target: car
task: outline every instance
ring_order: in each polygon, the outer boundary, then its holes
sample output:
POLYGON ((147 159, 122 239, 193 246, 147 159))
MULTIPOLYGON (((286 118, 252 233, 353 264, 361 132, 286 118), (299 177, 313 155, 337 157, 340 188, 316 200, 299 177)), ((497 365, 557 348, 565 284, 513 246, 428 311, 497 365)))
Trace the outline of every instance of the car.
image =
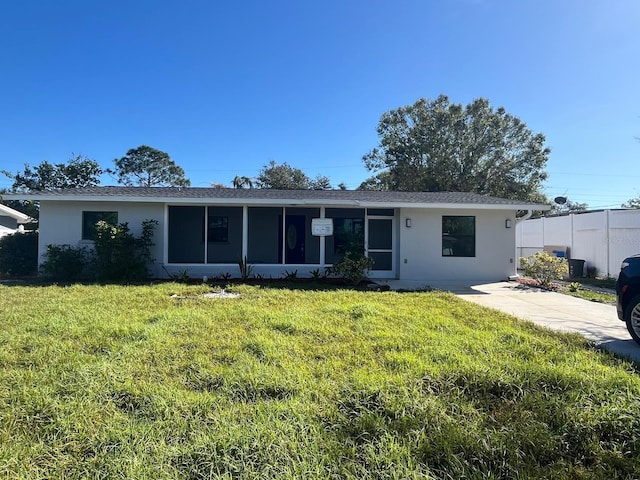
POLYGON ((617 300, 616 305, 618 318, 626 323, 627 328, 632 338, 640 345, 640 254, 625 258, 621 265, 621 269, 615 287, 617 300))

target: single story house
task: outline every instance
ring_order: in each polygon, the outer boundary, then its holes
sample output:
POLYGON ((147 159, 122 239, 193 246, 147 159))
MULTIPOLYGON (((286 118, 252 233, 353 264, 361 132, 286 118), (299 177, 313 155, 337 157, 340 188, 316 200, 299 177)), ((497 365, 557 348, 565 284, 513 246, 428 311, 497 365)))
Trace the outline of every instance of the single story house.
POLYGON ((34 221, 31 217, 7 206, 0 203, 0 238, 4 236, 19 232, 24 230, 24 225, 34 221))
POLYGON ((498 281, 516 275, 515 221, 518 211, 547 210, 548 206, 469 193, 326 190, 293 190, 107 186, 7 195, 8 198, 37 200, 40 205, 40 262, 49 244, 91 245, 94 226, 100 219, 120 223, 127 222, 132 232, 138 235, 144 220, 152 219, 158 222, 154 237, 152 275, 159 277, 186 271, 192 277, 213 277, 227 273, 234 277, 239 277, 238 261, 245 256, 255 275, 276 278, 295 270, 300 278, 336 262, 349 250, 357 249, 375 260, 370 278, 428 281, 498 281))

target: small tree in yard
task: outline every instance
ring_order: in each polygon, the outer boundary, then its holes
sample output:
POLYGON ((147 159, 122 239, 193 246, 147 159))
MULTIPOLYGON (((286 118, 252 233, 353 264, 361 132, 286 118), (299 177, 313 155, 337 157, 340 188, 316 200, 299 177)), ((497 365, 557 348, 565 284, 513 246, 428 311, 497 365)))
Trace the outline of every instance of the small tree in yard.
POLYGON ((142 224, 142 235, 138 238, 129 232, 128 223, 122 223, 116 226, 100 220, 96 225, 95 252, 97 265, 98 279, 105 281, 124 281, 133 282, 145 280, 150 275, 146 267, 154 260, 151 253, 153 231, 158 222, 154 220, 145 220, 142 224))
POLYGON ((568 266, 565 259, 553 256, 545 252, 538 252, 533 255, 528 257, 521 257, 520 262, 526 276, 538 281, 541 286, 547 288, 551 285, 553 281, 561 279, 568 274, 568 266))

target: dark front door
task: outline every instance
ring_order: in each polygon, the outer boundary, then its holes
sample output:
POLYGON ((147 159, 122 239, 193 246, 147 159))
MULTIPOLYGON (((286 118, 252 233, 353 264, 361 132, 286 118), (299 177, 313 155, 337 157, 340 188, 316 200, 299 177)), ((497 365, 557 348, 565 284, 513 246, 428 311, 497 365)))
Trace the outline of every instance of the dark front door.
POLYGON ((305 215, 286 215, 285 226, 285 236, 284 240, 285 248, 285 264, 305 264, 305 215))

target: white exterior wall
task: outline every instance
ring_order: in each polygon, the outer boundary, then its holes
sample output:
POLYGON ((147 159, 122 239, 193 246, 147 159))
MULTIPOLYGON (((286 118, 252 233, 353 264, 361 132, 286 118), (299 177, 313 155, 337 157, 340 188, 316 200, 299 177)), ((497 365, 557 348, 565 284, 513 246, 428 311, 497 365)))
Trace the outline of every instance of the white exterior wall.
POLYGON ((118 212, 118 223, 127 222, 131 232, 136 236, 140 236, 142 222, 146 220, 157 220, 158 224, 154 231, 152 253, 158 261, 152 268, 152 274, 160 277, 164 246, 164 204, 156 203, 89 202, 63 202, 47 201, 40 204, 39 236, 39 264, 43 261, 47 245, 62 245, 67 244, 74 247, 85 246, 91 247, 94 242, 82 240, 82 211, 113 211, 118 212))
POLYGON ((403 208, 400 213, 399 270, 399 280, 451 281, 470 281, 487 282, 505 280, 516 273, 515 256, 515 228, 505 228, 505 220, 510 219, 515 225, 515 212, 500 210, 458 210, 452 209, 430 210, 403 208), (454 257, 442 255, 442 216, 467 215, 476 217, 476 257, 454 257), (407 218, 411 219, 411 228, 405 227, 407 218))
POLYGON ((517 226, 517 248, 519 256, 528 256, 543 249, 544 245, 569 246, 569 258, 586 260, 586 266, 595 267, 599 276, 614 277, 618 274, 622 260, 628 256, 640 253, 640 209, 632 210, 609 210, 530 220, 523 222, 517 226))
MULTIPOLYGON (((515 212, 503 210, 478 210, 401 208, 397 217, 394 242, 396 271, 394 276, 402 280, 479 282, 504 280, 516 273, 515 212), (442 217, 450 215, 474 216, 476 220, 476 257, 454 257, 442 255, 442 217), (505 228, 505 219, 512 220, 512 228, 505 228), (406 218, 411 218, 411 228, 406 227, 406 218)), ((46 246, 52 244, 68 244, 75 247, 84 245, 91 246, 92 242, 82 240, 82 211, 117 211, 119 223, 127 222, 134 236, 140 235, 142 221, 152 219, 159 222, 154 234, 152 253, 156 259, 152 274, 157 277, 167 276, 167 272, 174 273, 185 271, 192 277, 197 278, 205 275, 211 278, 227 273, 236 279, 239 275, 238 266, 229 264, 165 265, 167 228, 164 203, 148 203, 41 201, 40 214, 40 235, 39 254, 41 263, 46 252, 46 246)), ((308 276, 318 265, 254 265, 253 273, 275 278, 282 277, 284 273, 296 270, 300 277, 308 276)))

